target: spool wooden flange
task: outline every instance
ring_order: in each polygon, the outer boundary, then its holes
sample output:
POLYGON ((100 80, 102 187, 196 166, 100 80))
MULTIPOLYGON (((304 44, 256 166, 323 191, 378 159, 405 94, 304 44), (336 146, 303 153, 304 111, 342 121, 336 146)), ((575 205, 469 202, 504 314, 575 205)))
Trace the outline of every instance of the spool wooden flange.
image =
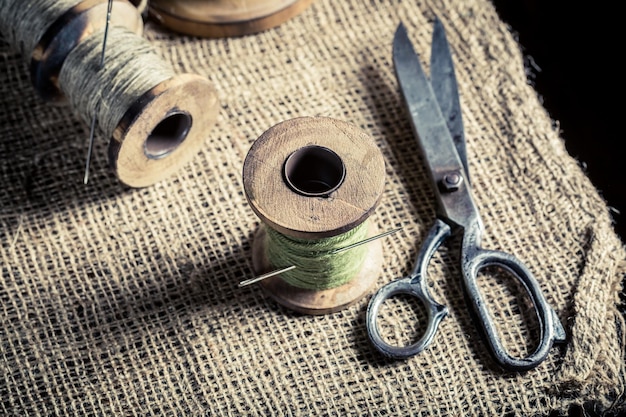
MULTIPOLYGON (((385 179, 384 159, 374 141, 364 132, 352 124, 326 117, 302 117, 279 123, 262 134, 254 143, 244 161, 243 176, 245 194, 252 209, 266 225, 288 236, 307 239, 316 239, 335 236, 346 232, 361 224, 372 214, 382 195, 385 179), (318 172, 322 182, 327 183, 328 193, 291 184, 287 161, 311 150, 327 149, 339 158, 344 169, 341 175, 326 175, 328 171, 336 171, 337 165, 332 161, 314 160, 307 172, 318 172), (331 183, 333 178, 337 178, 337 183, 331 183), (325 169, 326 161, 331 167, 325 169)), ((261 287, 276 301, 293 310, 307 314, 325 314, 338 311, 351 305, 366 295, 376 282, 383 260, 381 241, 369 242, 366 260, 358 274, 347 283, 339 287, 322 291, 298 288, 286 283, 279 275, 260 282, 261 287)), ((266 237, 263 225, 257 233, 253 245, 253 266, 257 275, 277 269, 269 263, 265 255, 266 237)), ((369 224, 368 237, 378 234, 375 225, 369 224)))
MULTIPOLYGON (((95 32, 104 28, 107 21, 108 0, 84 0, 68 10, 50 25, 35 47, 32 52, 30 66, 31 79, 34 87, 43 100, 58 101, 65 99, 58 85, 59 72, 66 57, 76 45, 95 32)), ((115 0, 112 6, 109 25, 122 26, 137 34, 141 34, 143 30, 143 23, 141 16, 133 5, 128 0, 115 0)))
POLYGON ((215 38, 241 36, 259 32, 277 26, 300 13, 311 4, 314 0, 251 0, 245 1, 225 0, 152 0, 149 3, 149 16, 164 26, 177 32, 189 35, 215 38))
POLYGON ((217 119, 219 105, 215 89, 208 79, 194 74, 180 74, 159 84, 146 93, 129 108, 114 131, 109 147, 109 163, 120 181, 132 187, 144 187, 155 183, 167 177, 184 165, 199 151, 217 119))

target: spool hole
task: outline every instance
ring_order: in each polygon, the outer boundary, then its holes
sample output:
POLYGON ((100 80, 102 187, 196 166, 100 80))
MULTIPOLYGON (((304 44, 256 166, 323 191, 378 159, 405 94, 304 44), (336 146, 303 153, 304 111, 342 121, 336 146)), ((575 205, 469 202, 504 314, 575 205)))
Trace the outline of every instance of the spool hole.
POLYGON ((151 159, 159 159, 168 155, 172 152, 184 141, 188 134, 192 124, 192 118, 188 113, 180 112, 176 112, 168 115, 161 121, 159 122, 148 136, 145 142, 144 151, 147 157, 151 159))
POLYGON ((306 196, 327 197, 341 185, 344 180, 346 172, 344 163, 336 153, 328 148, 316 145, 311 145, 299 149, 292 153, 286 160, 284 166, 284 177, 287 184, 293 191, 306 196))

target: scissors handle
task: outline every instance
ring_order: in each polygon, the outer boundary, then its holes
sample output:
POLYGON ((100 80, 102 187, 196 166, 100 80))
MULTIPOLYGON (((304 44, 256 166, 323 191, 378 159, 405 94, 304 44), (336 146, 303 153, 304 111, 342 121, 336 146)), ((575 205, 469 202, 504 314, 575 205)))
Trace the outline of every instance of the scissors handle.
POLYGON ((484 250, 474 245, 465 250, 462 268, 465 288, 470 302, 481 326, 493 357, 498 364, 505 369, 513 371, 524 371, 534 368, 544 360, 555 342, 564 342, 566 338, 565 331, 555 312, 546 301, 536 280, 528 268, 518 259, 510 254, 498 251, 484 250), (483 269, 490 266, 494 266, 505 269, 508 273, 522 284, 531 300, 540 326, 540 340, 535 350, 523 358, 516 358, 510 355, 504 348, 497 334, 496 327, 488 311, 483 297, 478 288, 477 281, 478 272, 483 269))
POLYGON ((380 288, 371 299, 366 314, 366 327, 371 343, 385 356, 396 359, 404 359, 420 353, 431 343, 441 321, 448 313, 447 308, 434 300, 429 293, 426 278, 426 273, 428 265, 435 252, 451 232, 450 226, 438 219, 429 232, 417 256, 414 270, 411 276, 393 281, 380 288), (397 346, 387 343, 381 335, 378 325, 378 317, 380 308, 386 300, 398 294, 406 294, 417 298, 424 306, 428 315, 427 327, 421 338, 416 342, 407 346, 397 346))

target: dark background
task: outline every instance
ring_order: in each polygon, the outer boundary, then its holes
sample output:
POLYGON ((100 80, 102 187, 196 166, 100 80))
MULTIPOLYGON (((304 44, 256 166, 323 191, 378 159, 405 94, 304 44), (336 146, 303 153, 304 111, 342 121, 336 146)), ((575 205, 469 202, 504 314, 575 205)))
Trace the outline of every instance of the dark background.
POLYGON ((619 110, 624 109, 621 82, 622 74, 626 75, 621 54, 625 49, 618 40, 623 39, 623 33, 618 33, 626 24, 620 18, 617 7, 608 5, 601 1, 588 3, 556 0, 524 0, 520 1, 502 0, 492 0, 501 18, 517 35, 528 62, 532 59, 541 70, 533 70, 534 78, 530 79, 552 118, 560 123, 561 135, 571 156, 577 159, 608 205, 615 209, 612 214, 617 232, 626 243, 626 177, 621 170, 625 164, 626 154, 622 140, 622 124, 625 119, 619 110))
MULTIPOLYGON (((518 40, 530 65, 531 59, 541 70, 535 70, 531 81, 552 118, 560 123, 561 135, 570 154, 577 159, 612 211, 615 229, 622 241, 626 243, 626 177, 620 169, 625 166, 626 154, 622 140, 622 125, 624 117, 619 110, 624 109, 621 76, 624 74, 621 53, 625 48, 618 42, 624 35, 617 32, 625 26, 616 7, 608 5, 604 2, 593 2, 582 6, 578 3, 559 0, 524 0, 520 1, 502 0, 492 0, 502 20, 510 25, 518 40)), ((568 412, 570 417, 602 416, 593 403, 588 403, 584 408, 574 407, 568 412)), ((626 292, 620 294, 620 311, 626 315, 626 292)), ((619 416, 619 411, 607 413, 606 417, 619 416)))

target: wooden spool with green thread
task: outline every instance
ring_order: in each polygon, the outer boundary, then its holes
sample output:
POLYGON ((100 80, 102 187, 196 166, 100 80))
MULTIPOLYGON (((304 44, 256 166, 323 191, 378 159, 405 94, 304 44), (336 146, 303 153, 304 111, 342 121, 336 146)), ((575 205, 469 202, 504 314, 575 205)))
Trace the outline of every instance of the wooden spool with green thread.
MULTIPOLYGON (((283 257, 271 253, 276 250, 303 251, 310 249, 315 257, 315 245, 322 245, 323 256, 328 256, 333 249, 378 234, 376 224, 368 219, 381 199, 385 181, 385 167, 382 155, 372 138, 356 126, 346 122, 326 117, 302 117, 281 122, 267 130, 253 144, 244 161, 243 176, 245 194, 252 209, 262 221, 253 243, 252 263, 256 274, 262 274, 289 266, 272 264, 283 257), (276 243, 275 235, 281 236, 289 242, 276 243), (294 248, 294 242, 303 244, 303 248, 294 248)), ((382 266, 383 259, 381 242, 377 240, 343 253, 339 262, 350 263, 355 272, 352 276, 332 282, 337 277, 320 269, 320 282, 309 282, 314 275, 310 270, 307 277, 298 276, 307 267, 302 264, 292 271, 263 280, 260 284, 264 291, 280 304, 298 312, 317 315, 335 312, 354 304, 369 292, 376 282, 382 266)), ((320 259, 308 259, 313 262, 320 259)))

